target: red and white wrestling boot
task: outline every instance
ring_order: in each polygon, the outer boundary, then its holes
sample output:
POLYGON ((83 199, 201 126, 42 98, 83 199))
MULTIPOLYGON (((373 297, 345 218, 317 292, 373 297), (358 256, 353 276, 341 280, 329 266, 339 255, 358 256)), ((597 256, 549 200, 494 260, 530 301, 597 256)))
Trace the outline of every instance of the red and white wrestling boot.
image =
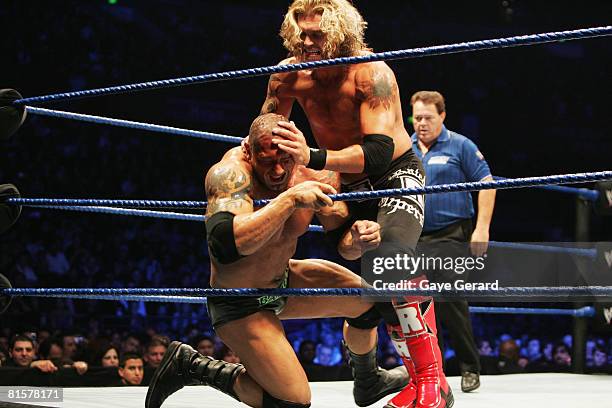
MULTIPOLYGON (((442 358, 438 344, 433 299, 406 299, 394 300, 394 304, 400 323, 400 328, 393 328, 397 335, 403 334, 406 350, 401 355, 411 377, 411 383, 403 390, 387 403, 386 408, 451 408, 454 404, 454 398, 443 371, 442 358), (414 396, 416 387, 416 399, 414 396)), ((403 350, 399 341, 399 349, 403 350)))
POLYGON ((406 387, 401 390, 393 399, 388 402, 385 408, 413 408, 416 401, 417 394, 416 371, 408 350, 403 332, 401 326, 395 326, 387 324, 387 331, 399 356, 401 357, 404 365, 409 375, 409 382, 406 387))

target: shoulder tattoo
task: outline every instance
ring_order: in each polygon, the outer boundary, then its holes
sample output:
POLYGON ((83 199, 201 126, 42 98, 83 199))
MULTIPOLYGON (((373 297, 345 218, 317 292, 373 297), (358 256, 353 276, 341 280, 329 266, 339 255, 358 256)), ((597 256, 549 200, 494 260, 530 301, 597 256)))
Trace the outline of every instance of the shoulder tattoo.
POLYGON ((388 73, 374 70, 370 70, 368 77, 362 81, 359 87, 364 99, 368 102, 370 108, 375 109, 381 106, 388 111, 397 92, 397 86, 394 80, 388 73))
POLYGON ((249 194, 252 187, 252 178, 244 169, 234 166, 215 168, 207 177, 205 183, 206 194, 209 200, 207 210, 207 216, 222 211, 229 211, 242 209, 245 204, 252 204, 252 200, 249 194))

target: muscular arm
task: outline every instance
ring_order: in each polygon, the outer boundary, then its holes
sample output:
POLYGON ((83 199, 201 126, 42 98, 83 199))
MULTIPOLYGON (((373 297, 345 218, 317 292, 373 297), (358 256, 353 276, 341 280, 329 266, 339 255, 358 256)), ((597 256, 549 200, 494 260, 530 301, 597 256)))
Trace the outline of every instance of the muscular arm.
POLYGON ((252 187, 252 180, 250 172, 244 166, 232 162, 224 161, 212 167, 206 177, 206 191, 208 202, 206 216, 210 217, 216 213, 223 212, 229 212, 235 215, 233 220, 234 240, 239 254, 244 256, 253 254, 263 246, 278 231, 293 212, 295 208, 294 200, 287 194, 281 194, 261 209, 254 211, 253 202, 249 194, 252 187))
MULTIPOLYGON (((290 81, 295 77, 296 73, 290 73, 288 74, 274 74, 270 76, 268 84, 266 99, 259 114, 274 113, 280 114, 288 118, 290 116, 292 108, 295 99, 286 95, 283 91, 283 86, 286 81, 290 81)), ((283 65, 290 63, 291 59, 287 59, 278 64, 283 65)))
MULTIPOLYGON (((392 135, 396 119, 395 111, 393 104, 397 97, 398 87, 392 71, 389 67, 381 63, 368 64, 358 71, 355 76, 357 95, 361 102, 359 110, 360 116, 360 131, 366 137, 370 134, 392 135)), ((353 145, 338 151, 327 151, 326 169, 338 171, 344 173, 363 173, 365 166, 365 158, 363 148, 359 145, 353 145)))
MULTIPOLYGON (((341 201, 335 201, 331 207, 324 207, 316 214, 318 219, 325 231, 330 231, 338 228, 343 225, 350 216, 347 204, 341 201)), ((303 172, 307 179, 317 181, 331 186, 339 192, 341 186, 339 173, 328 170, 316 171, 309 169, 303 169, 303 172)))

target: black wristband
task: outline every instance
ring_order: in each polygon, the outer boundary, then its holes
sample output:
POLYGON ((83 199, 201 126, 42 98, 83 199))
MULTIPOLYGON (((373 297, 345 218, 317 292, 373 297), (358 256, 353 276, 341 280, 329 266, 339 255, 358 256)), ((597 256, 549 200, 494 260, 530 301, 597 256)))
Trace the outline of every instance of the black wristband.
POLYGON ((322 170, 325 168, 327 156, 327 149, 316 149, 310 148, 310 158, 309 162, 306 167, 315 170, 322 170))

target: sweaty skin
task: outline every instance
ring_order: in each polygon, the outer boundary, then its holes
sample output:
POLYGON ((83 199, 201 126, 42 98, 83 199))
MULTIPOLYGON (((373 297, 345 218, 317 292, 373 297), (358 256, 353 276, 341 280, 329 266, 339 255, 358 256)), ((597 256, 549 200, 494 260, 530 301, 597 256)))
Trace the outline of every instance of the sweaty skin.
MULTIPOLYGON (((329 171, 315 171, 299 166, 292 173, 285 192, 272 191, 256 177, 251 164, 239 146, 228 151, 219 163, 212 167, 205 178, 206 192, 209 202, 206 215, 210 216, 218 211, 228 211, 234 213, 234 230, 238 252, 245 257, 233 263, 222 265, 211 259, 211 286, 218 288, 250 287, 257 288, 277 287, 284 276, 285 269, 295 252, 298 238, 307 231, 315 210, 311 208, 295 208, 294 191, 290 188, 307 180, 316 180, 325 185, 338 186, 339 182, 337 173, 329 171), (253 206, 253 199, 275 199, 263 208, 253 206), (264 243, 258 247, 249 247, 245 242, 264 243), (269 228, 276 223, 277 228, 269 228)), ((326 214, 326 223, 333 223, 337 214, 339 223, 347 214, 346 206, 341 202, 327 208, 322 200, 317 212, 326 214)), ((335 192, 324 190, 328 194, 335 192)))
MULTIPOLYGON (((279 113, 289 118, 294 100, 296 99, 305 112, 315 139, 320 147, 332 150, 347 150, 346 158, 350 161, 355 161, 354 151, 350 151, 350 146, 363 144, 364 135, 377 133, 393 137, 395 146, 393 159, 397 158, 413 146, 404 126, 398 87, 393 71, 382 61, 354 65, 276 74, 272 75, 269 80, 267 96, 260 113, 279 113)), ((347 183, 364 178, 364 173, 350 173, 342 172, 342 181, 347 183)), ((282 61, 280 65, 301 62, 298 58, 292 57, 282 61)), ((340 156, 338 164, 339 168, 345 165, 340 156)), ((369 54, 364 50, 361 55, 369 54)))

